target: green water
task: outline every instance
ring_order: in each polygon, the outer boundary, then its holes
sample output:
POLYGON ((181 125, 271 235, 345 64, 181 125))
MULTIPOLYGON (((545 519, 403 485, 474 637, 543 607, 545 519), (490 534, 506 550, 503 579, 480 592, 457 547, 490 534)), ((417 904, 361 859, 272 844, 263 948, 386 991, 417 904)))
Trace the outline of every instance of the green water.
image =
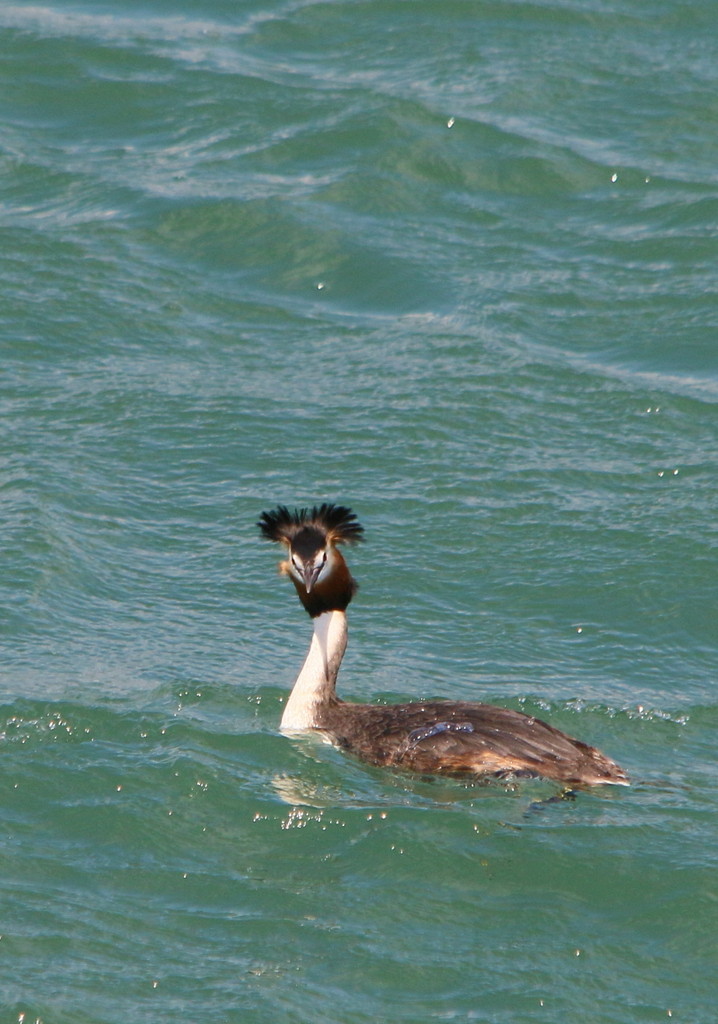
POLYGON ((624 1024, 715 1021, 718 957, 716 499, 718 452, 718 48, 713 4, 675 0, 326 2, 51 3, 0 7, 1 601, 0 1020, 19 1024, 477 1022, 484 1024, 624 1024), (435 696, 484 699, 527 710, 604 749, 631 773, 633 787, 554 802, 550 784, 478 787, 380 773, 327 748, 278 735, 282 706, 308 644, 310 625, 253 524, 264 508, 329 500, 352 505, 368 538, 350 557, 360 583, 340 685, 344 697, 369 701, 435 696))

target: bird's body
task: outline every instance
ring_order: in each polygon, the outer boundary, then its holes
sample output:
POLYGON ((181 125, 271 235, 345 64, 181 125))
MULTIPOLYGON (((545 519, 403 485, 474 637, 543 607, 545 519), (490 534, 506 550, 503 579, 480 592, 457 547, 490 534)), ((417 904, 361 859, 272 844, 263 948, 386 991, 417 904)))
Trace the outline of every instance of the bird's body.
POLYGON ((316 731, 368 763, 421 773, 473 777, 542 776, 572 787, 606 783, 627 784, 629 780, 621 768, 595 748, 573 738, 541 720, 510 709, 469 701, 435 700, 386 705, 346 703, 336 696, 336 680, 347 643, 346 609, 357 587, 336 544, 361 539, 362 530, 350 510, 341 506, 325 505, 292 513, 282 506, 272 513, 264 513, 258 525, 266 538, 286 544, 290 558, 279 568, 292 579, 302 603, 314 621, 314 632, 311 647, 285 707, 281 729, 290 733, 316 731))

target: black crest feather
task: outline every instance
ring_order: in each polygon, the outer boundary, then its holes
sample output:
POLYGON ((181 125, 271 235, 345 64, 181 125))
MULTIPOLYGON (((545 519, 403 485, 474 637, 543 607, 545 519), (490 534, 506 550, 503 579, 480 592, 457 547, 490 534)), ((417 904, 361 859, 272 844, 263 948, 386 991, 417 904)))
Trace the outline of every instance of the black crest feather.
POLYGON ((276 509, 262 513, 257 525, 265 539, 291 545, 297 534, 308 529, 321 533, 332 543, 351 543, 361 540, 364 531, 355 514, 346 506, 324 503, 322 505, 290 511, 287 506, 279 505, 276 509))

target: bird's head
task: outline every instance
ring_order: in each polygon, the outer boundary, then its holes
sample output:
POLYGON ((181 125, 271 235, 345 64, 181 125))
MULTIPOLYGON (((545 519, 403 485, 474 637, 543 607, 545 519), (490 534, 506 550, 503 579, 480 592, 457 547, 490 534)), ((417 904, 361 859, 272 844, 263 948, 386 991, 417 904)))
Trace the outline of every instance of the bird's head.
POLYGON ((280 564, 280 570, 290 577, 306 610, 313 617, 330 610, 345 610, 357 588, 341 553, 337 548, 338 544, 362 540, 363 528, 357 521, 355 514, 345 506, 323 504, 309 509, 305 508, 292 512, 284 505, 262 514, 258 523, 262 536, 270 540, 281 543, 287 548, 288 559, 280 564))

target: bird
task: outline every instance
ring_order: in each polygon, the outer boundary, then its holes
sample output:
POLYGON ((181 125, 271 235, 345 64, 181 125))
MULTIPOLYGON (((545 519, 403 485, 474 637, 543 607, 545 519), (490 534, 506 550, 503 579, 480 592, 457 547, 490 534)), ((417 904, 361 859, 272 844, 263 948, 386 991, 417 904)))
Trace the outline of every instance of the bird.
POLYGON ((283 545, 287 558, 280 563, 280 573, 288 577, 314 626, 310 648, 285 705, 279 729, 284 734, 320 733, 330 743, 369 764, 429 776, 454 776, 474 781, 494 779, 507 780, 542 777, 560 783, 566 790, 607 784, 630 785, 626 772, 603 753, 538 718, 509 708, 471 701, 444 699, 419 700, 394 704, 347 703, 336 695, 336 682, 347 643, 347 609, 358 588, 339 546, 363 541, 364 529, 349 506, 326 503, 291 511, 285 504, 262 513, 257 524, 263 538, 283 545))

